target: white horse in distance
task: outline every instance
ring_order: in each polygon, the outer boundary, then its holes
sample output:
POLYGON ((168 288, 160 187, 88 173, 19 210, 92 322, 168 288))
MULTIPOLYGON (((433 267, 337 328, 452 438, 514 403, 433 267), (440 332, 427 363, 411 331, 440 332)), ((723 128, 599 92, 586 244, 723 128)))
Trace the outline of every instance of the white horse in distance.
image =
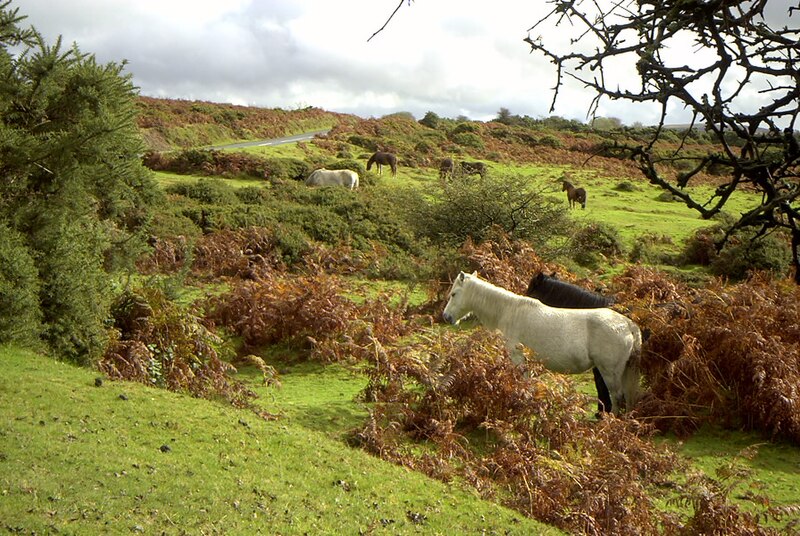
POLYGON ((338 170, 328 170, 323 168, 313 171, 306 180, 305 184, 309 186, 343 186, 353 190, 359 187, 359 178, 357 173, 351 170, 346 169, 338 170))
POLYGON ((482 280, 476 275, 461 272, 453 284, 443 315, 446 321, 456 324, 470 313, 474 314, 485 328, 499 329, 504 335, 510 356, 515 365, 522 365, 525 357, 516 346, 521 343, 534 351, 536 359, 541 361, 548 370, 563 373, 582 373, 597 366, 611 394, 613 413, 618 413, 623 403, 630 410, 638 400, 640 374, 639 367, 642 339, 638 326, 626 316, 610 309, 566 309, 549 307, 536 299, 516 294, 482 280))

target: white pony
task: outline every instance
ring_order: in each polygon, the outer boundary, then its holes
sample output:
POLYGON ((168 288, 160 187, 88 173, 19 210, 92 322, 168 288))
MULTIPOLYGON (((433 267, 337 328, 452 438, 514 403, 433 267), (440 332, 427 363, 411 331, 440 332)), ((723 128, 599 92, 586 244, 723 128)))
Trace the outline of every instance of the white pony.
POLYGON ((640 371, 639 362, 642 341, 640 329, 632 320, 608 308, 594 309, 566 309, 549 307, 536 299, 516 294, 482 280, 474 273, 470 275, 460 272, 453 285, 443 315, 446 321, 455 324, 472 312, 487 329, 499 329, 504 334, 508 351, 515 365, 521 365, 525 358, 517 346, 520 342, 534 351, 538 360, 549 370, 562 373, 582 373, 596 366, 605 380, 611 396, 613 412, 618 414, 623 401, 629 410, 638 400, 640 371))
POLYGON ((328 170, 323 168, 313 171, 306 180, 305 184, 311 186, 345 186, 352 190, 359 186, 359 178, 357 173, 351 170, 346 169, 340 170, 328 170))

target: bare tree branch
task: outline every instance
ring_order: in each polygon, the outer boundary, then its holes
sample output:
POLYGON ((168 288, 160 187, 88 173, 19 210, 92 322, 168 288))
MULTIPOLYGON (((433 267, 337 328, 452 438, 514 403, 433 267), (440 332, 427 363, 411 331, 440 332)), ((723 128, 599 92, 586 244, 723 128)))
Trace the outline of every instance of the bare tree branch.
MULTIPOLYGON (((367 43, 368 42, 387 27, 390 22, 402 6, 405 0, 400 0, 398 5, 383 25, 367 39, 367 43)), ((408 5, 410 6, 412 0, 408 0, 408 5)))
MULTIPOLYGON (((660 121, 649 141, 639 146, 616 145, 613 149, 616 154, 633 159, 645 177, 709 219, 720 212, 737 189, 747 187, 762 193, 761 205, 741 215, 723 239, 748 226, 757 229, 756 237, 781 228, 791 236, 796 283, 800 283, 800 150, 794 128, 800 114, 800 73, 796 66, 800 53, 800 29, 796 21, 781 21, 782 28, 772 28, 765 17, 765 8, 777 0, 549 0, 554 8, 528 30, 527 45, 554 63, 556 80, 551 112, 566 81, 574 80, 597 93, 590 105, 589 114, 595 113, 602 98, 661 104, 660 121), (676 148, 667 152, 657 143, 664 137, 667 109, 678 104, 692 113, 692 124, 676 148), (730 175, 706 200, 698 199, 685 188, 711 166, 730 168, 730 175), (565 50, 560 51, 540 38, 532 38, 530 32, 559 27, 569 22, 576 35, 565 50), (686 138, 692 129, 702 129, 716 140, 706 155, 687 154, 686 138), (621 87, 615 76, 623 63, 639 76, 639 88, 621 87), (757 110, 747 109, 746 97, 756 93, 771 99, 757 110), (697 54, 676 61, 673 51, 689 42, 697 54), (692 162, 689 172, 675 174, 671 164, 692 162)), ((786 8, 789 18, 800 6, 786 8)))

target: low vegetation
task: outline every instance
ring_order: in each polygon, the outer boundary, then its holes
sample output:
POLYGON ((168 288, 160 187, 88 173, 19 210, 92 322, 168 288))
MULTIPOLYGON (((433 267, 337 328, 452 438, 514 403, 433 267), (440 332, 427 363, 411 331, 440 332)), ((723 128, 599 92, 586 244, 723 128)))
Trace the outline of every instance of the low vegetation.
MULTIPOLYGON (((0 390, 5 426, 0 432, 3 529, 30 532, 85 530, 235 532, 432 532, 636 534, 797 534, 792 501, 755 489, 741 472, 696 473, 667 433, 683 438, 712 425, 751 432, 787 446, 800 443, 798 288, 787 283, 786 239, 778 234, 735 242, 720 252, 712 244, 729 222, 701 222, 640 179, 631 162, 616 157, 616 142, 642 134, 610 123, 596 129, 559 118, 502 117, 486 123, 427 115, 419 121, 405 112, 366 120, 317 110, 268 110, 136 97, 128 78, 76 52, 63 56, 57 48, 18 57, 4 47, 1 54, 29 78, 10 78, 9 87, 25 94, 46 83, 43 97, 16 115, 2 108, 6 181, 0 191, 0 341, 9 369, 0 390), (629 415, 596 420, 590 413, 592 401, 570 377, 549 374, 532 365, 526 377, 512 367, 496 334, 441 326, 439 319, 449 282, 460 270, 475 271, 494 283, 521 294, 533 274, 541 270, 616 297, 619 306, 649 334, 642 359, 646 396, 629 415), (334 375, 348 409, 319 421, 274 393, 283 386, 307 392, 334 375), (322 129, 328 133, 290 149, 235 151, 201 148, 232 141, 322 129), (306 188, 301 179, 319 166, 355 169, 362 177, 360 189, 306 188), (488 175, 439 179, 438 162, 445 157, 484 163, 488 175), (398 177, 365 171, 363 162, 378 148, 400 155, 398 177), (588 209, 568 211, 560 185, 567 176, 589 190, 588 209), (16 349, 20 345, 88 366, 78 370, 16 349), (68 92, 71 79, 90 80, 97 91, 68 92), (184 509, 174 506, 176 496, 189 498, 184 509), (376 458, 414 469, 411 474, 376 458), (31 161, 28 150, 49 157, 31 161), (97 145, 80 145, 86 135, 97 145)), ((38 47, 37 34, 21 32, 13 13, 1 22, 8 45, 38 47)), ((715 176, 699 173, 696 188, 715 188, 715 176)), ((708 144, 700 135, 688 134, 674 143, 708 144)), ((669 151, 669 136, 654 151, 669 151)))

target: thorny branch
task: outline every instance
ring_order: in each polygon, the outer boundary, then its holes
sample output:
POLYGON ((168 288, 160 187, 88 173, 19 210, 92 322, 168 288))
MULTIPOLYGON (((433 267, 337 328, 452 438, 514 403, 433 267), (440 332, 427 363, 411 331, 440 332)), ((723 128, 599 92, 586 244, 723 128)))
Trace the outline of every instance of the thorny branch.
POLYGON ((614 1, 550 0, 553 9, 530 28, 525 41, 533 51, 544 55, 554 64, 556 77, 551 112, 554 108, 564 83, 573 79, 596 93, 588 114, 595 115, 603 98, 661 105, 659 122, 650 139, 641 146, 615 146, 617 153, 632 158, 649 181, 671 193, 707 219, 720 213, 736 188, 751 188, 762 194, 761 205, 743 214, 726 235, 719 248, 732 233, 748 226, 757 230, 757 237, 772 229, 783 229, 791 235, 796 282, 800 285, 800 151, 794 130, 800 110, 800 70, 795 66, 800 56, 800 28, 790 18, 800 7, 787 7, 788 19, 780 12, 780 27, 771 26, 768 19, 776 13, 767 9, 770 0, 618 0, 614 1), (656 150, 656 142, 664 136, 668 110, 681 107, 692 113, 691 129, 703 129, 715 139, 717 149, 703 156, 688 155, 683 143, 670 155, 656 150), (729 168, 728 179, 707 199, 698 201, 696 193, 685 190, 691 180, 712 166, 729 168), (557 45, 531 34, 568 24, 576 36, 565 51, 556 50, 557 45), (690 171, 670 177, 668 164, 681 160, 694 163, 690 171), (747 99, 755 93, 768 98, 766 103, 756 110, 749 110, 747 99), (632 84, 619 75, 621 65, 627 65, 638 81, 632 84))
MULTIPOLYGON (((385 29, 402 6, 405 0, 401 0, 397 6, 391 14, 383 25, 367 39, 367 43, 379 33, 385 29)), ((410 7, 412 0, 407 0, 410 7)))

